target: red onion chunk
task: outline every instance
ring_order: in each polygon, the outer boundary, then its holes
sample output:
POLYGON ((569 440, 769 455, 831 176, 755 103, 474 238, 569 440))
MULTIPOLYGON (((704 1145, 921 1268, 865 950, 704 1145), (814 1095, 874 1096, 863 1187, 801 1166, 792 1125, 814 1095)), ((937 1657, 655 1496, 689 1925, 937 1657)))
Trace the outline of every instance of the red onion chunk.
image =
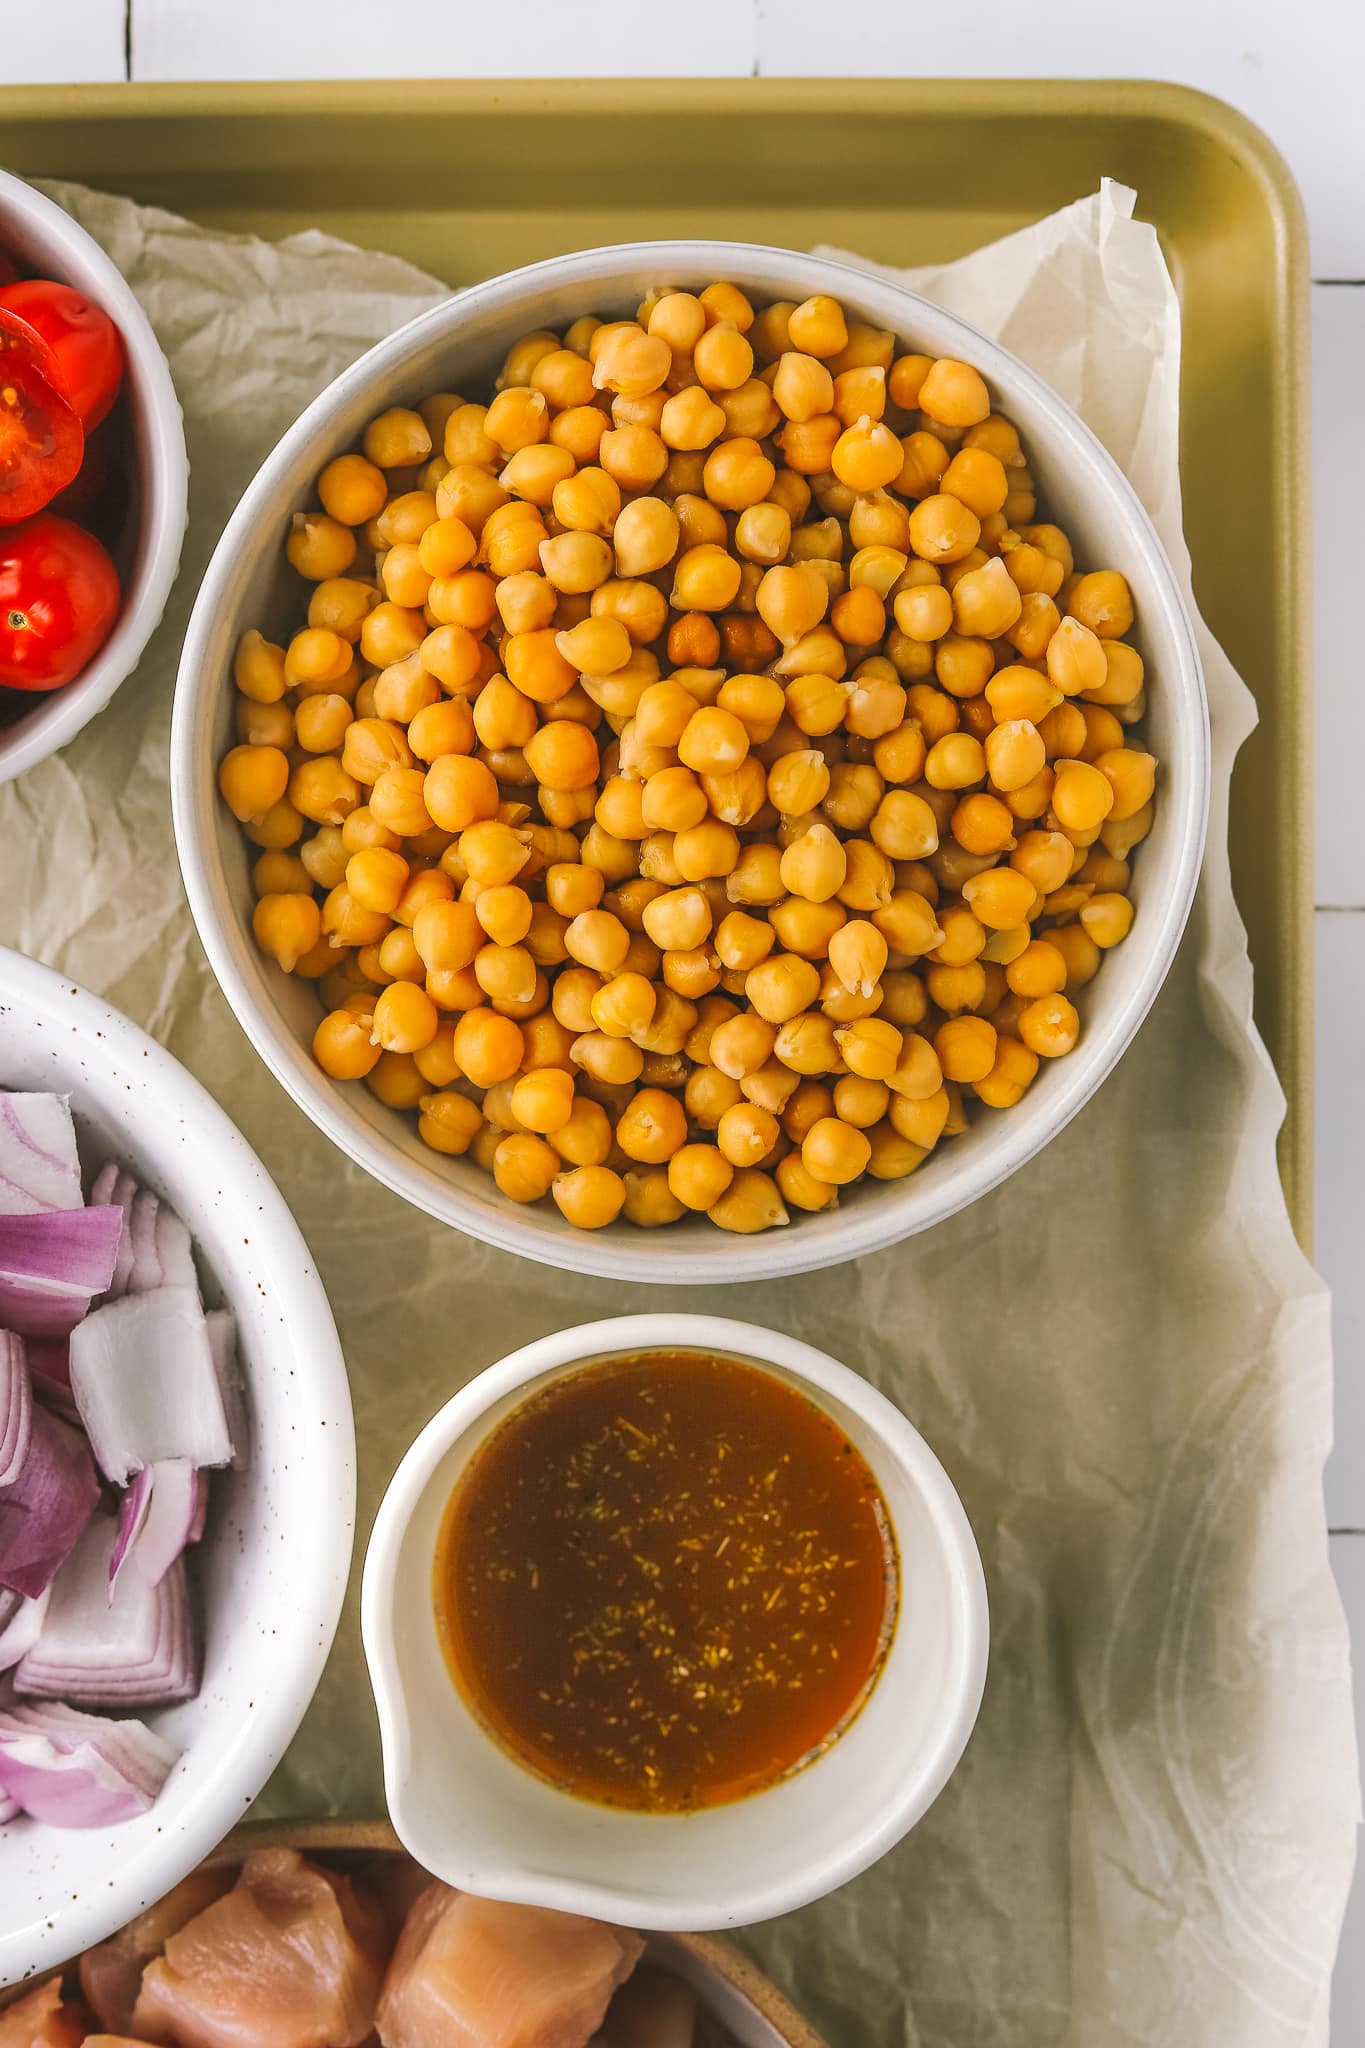
POLYGON ((189 1231, 177 1213, 162 1202, 158 1204, 155 1228, 155 1245, 161 1285, 197 1287, 198 1281, 192 1253, 192 1242, 189 1231))
POLYGON ((163 1738, 137 1720, 111 1720, 86 1714, 57 1703, 31 1706, 0 1707, 0 1790, 31 1816, 53 1826, 90 1827, 130 1820, 150 1809, 180 1754, 163 1738))
POLYGON ((0 1826, 20 1816, 23 1810, 18 1801, 0 1788, 0 1826))
POLYGON ((123 1213, 124 1226, 121 1232, 114 1273, 106 1293, 109 1299, 119 1298, 127 1292, 133 1269, 133 1254, 129 1222, 133 1201, 137 1192, 137 1182, 111 1160, 100 1170, 91 1188, 91 1203, 117 1205, 123 1213))
POLYGON ((51 1411, 66 1420, 78 1423, 79 1419, 70 1387, 69 1347, 67 1338, 29 1336, 25 1343, 33 1396, 44 1403, 51 1411))
POLYGON ((192 1532, 200 1515, 200 1474, 197 1468, 182 1460, 165 1460, 145 1470, 151 1484, 148 1509, 128 1551, 133 1566, 150 1585, 157 1586, 194 1537, 192 1532))
POLYGON ((32 1409, 29 1451, 16 1481, 0 1491, 0 1586, 34 1599, 46 1589, 75 1546, 98 1501, 99 1487, 85 1438, 36 1404, 32 1409))
POLYGON ((167 1459, 182 1459, 194 1465, 211 1467, 230 1463, 233 1452, 205 1317, 196 1291, 181 1287, 167 1287, 104 1304, 70 1333, 71 1389, 97 1462, 108 1478, 122 1486, 134 1470, 167 1459))
POLYGON ((124 1570, 111 1590, 110 1563, 118 1532, 115 1517, 100 1514, 91 1520, 71 1556, 53 1582, 49 1604, 37 1642, 14 1671, 14 1688, 20 1696, 76 1702, 84 1706, 160 1705, 193 1697, 199 1686, 199 1661, 194 1620, 182 1561, 178 1557, 154 1586, 135 1570, 124 1570))
POLYGON ((166 1286, 198 1287, 189 1231, 180 1218, 149 1189, 142 1188, 133 1177, 110 1162, 102 1168, 92 1187, 91 1202, 106 1202, 120 1207, 124 1220, 114 1273, 107 1291, 108 1299, 119 1299, 127 1294, 147 1292, 166 1286))
POLYGON ((0 1672, 10 1669, 22 1659, 38 1639, 50 1594, 46 1590, 35 1599, 29 1599, 4 1589, 0 1594, 0 1672))
POLYGON ((230 1311, 215 1309, 204 1312, 209 1342, 229 1436, 233 1447, 231 1465, 234 1470, 245 1470, 248 1463, 247 1448, 250 1433, 244 1380, 240 1368, 236 1343, 236 1322, 230 1311))
POLYGON ((75 1129, 66 1095, 0 1092, 0 1216, 79 1209, 83 1202, 75 1129))
POLYGON ((32 1408, 32 1387, 25 1346, 20 1336, 0 1329, 0 1488, 8 1487, 17 1479, 27 1458, 31 1434, 32 1408))
POLYGON ((69 1333, 88 1311, 91 1296, 104 1291, 112 1279, 122 1227, 122 1212, 112 1205, 0 1217, 0 1324, 21 1334, 61 1337, 69 1333))
POLYGON ((209 1501, 209 1474, 201 1469, 195 1468, 195 1505, 188 1536, 189 1545, 196 1544, 202 1539, 205 1530, 209 1501))
POLYGON ((109 1568, 109 1596, 111 1600, 118 1577, 145 1525, 151 1503, 155 1466, 150 1466, 135 1474, 120 1499, 116 1534, 111 1552, 109 1568))

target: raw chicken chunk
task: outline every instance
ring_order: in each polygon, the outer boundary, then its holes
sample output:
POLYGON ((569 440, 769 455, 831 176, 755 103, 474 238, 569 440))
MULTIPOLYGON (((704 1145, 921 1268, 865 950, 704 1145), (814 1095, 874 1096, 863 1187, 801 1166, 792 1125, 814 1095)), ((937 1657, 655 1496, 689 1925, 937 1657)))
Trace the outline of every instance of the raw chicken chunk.
POLYGON ((77 2010, 62 2003, 60 1978, 51 1978, 0 2011, 0 2048, 77 2048, 84 2033, 77 2010))
POLYGON ((132 2033, 151 2043, 178 2043, 180 2048, 357 2048, 371 2030, 388 1943, 382 1918, 375 1907, 358 1896, 346 1878, 306 1863, 295 1851, 259 1851, 246 1860, 234 1889, 207 1907, 167 1941, 164 1956, 148 1964, 132 2018, 132 2033))
POLYGON ((128 2035, 144 1969, 175 1933, 232 1887, 235 1873, 231 1870, 197 1870, 177 1885, 162 1899, 134 1919, 109 1940, 84 1953, 78 1967, 82 1994, 108 2035, 87 2037, 101 2042, 128 2035))
POLYGON ((600 2026, 614 1991, 629 1976, 644 1946, 638 1935, 586 1917, 478 1899, 435 1882, 414 1905, 385 1977, 376 2022, 383 2048, 584 2048, 600 2026))

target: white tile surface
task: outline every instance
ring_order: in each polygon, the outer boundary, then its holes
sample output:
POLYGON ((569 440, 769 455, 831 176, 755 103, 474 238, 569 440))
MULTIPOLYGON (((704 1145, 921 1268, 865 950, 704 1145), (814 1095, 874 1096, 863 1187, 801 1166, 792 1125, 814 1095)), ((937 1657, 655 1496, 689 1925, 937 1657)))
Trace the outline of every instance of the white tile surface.
POLYGON ((1229 101, 1267 131, 1288 160, 1306 197, 1313 239, 1314 274, 1323 277, 1365 278, 1365 126, 1358 117, 1358 83, 1365 66, 1365 8, 1356 0, 1305 0, 1292 11, 1283 0, 1241 0, 1236 9, 1182 0, 1147 0, 1141 11, 1063 0, 1043 13, 1012 0, 980 0, 968 11, 885 0, 760 0, 760 70, 763 75, 849 76, 1158 78, 1195 87, 1229 101))
POLYGON ((71 84, 125 80, 125 52, 126 0, 0 0, 0 71, 3 83, 71 84))
POLYGON ((1361 1054, 1365 1029, 1365 913, 1319 911, 1316 917, 1316 1048, 1315 1223, 1317 1263, 1332 1288, 1336 1384, 1336 1443, 1327 1467, 1326 1492, 1329 1527, 1365 1531, 1365 1256, 1365 1063, 1361 1054))
POLYGON ((1318 285, 1312 295, 1313 343, 1314 602, 1316 655, 1316 802, 1317 902, 1321 905, 1365 905, 1365 850, 1359 830, 1358 779, 1352 765, 1365 758, 1365 690, 1361 684, 1361 638, 1356 610, 1361 582, 1361 539, 1356 509, 1365 468, 1365 285, 1318 285))
MULTIPOLYGON (((1355 1885, 1347 1908, 1333 1984, 1330 2040, 1333 2048, 1359 2048, 1365 2037, 1365 1859, 1357 1863, 1355 1885)), ((1365 1749, 1365 1692, 1359 1677, 1365 1662, 1365 1536, 1334 1536, 1331 1541, 1332 1564, 1351 1630, 1356 1684, 1357 1738, 1365 1749)))
POLYGON ((518 0, 511 6, 474 0, 283 0, 233 0, 132 0, 132 74, 135 79, 429 77, 667 76, 680 72, 692 76, 748 75, 754 68, 758 34, 753 0, 690 0, 682 11, 641 0, 518 0))

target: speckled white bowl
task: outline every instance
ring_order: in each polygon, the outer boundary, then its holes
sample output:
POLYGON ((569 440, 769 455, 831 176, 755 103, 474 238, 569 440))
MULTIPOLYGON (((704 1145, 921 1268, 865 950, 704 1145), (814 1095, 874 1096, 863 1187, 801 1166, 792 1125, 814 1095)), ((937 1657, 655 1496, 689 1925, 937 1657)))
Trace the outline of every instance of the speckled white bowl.
POLYGON ((655 1930, 720 1929, 776 1917, 835 1890, 887 1852, 927 1811, 955 1769, 975 1724, 986 1676, 989 1630, 987 1591, 974 1535, 952 1482, 910 1420, 867 1381, 826 1354, 776 1331, 722 1317, 664 1314, 615 1318, 560 1330, 509 1355, 463 1387, 420 1433, 391 1480, 370 1535, 362 1586, 362 1634, 380 1721, 387 1801, 395 1831, 417 1862, 460 1889, 655 1930), (898 1611, 883 1666, 866 1701, 838 1740, 791 1777, 738 1801, 685 1814, 634 1813, 579 1799, 525 1770, 491 1737, 451 1682, 437 1628, 431 1585, 439 1529, 449 1497, 470 1456, 508 1414, 550 1381, 587 1363, 662 1348, 709 1352, 750 1362, 785 1380, 830 1415, 868 1462, 885 1500, 902 1565, 898 1611))
POLYGON ((172 726, 172 790, 177 846, 192 911, 208 957, 242 1026, 277 1078, 324 1133, 376 1178, 426 1212, 488 1243, 571 1271, 648 1284, 693 1284, 774 1278, 862 1257, 943 1220, 992 1189, 1035 1155, 1091 1098, 1131 1042, 1173 961, 1197 882, 1208 811, 1208 720, 1197 648, 1173 572, 1145 510, 1117 464, 1073 411, 1018 359, 947 311, 886 278, 778 247, 676 240, 625 245, 563 255, 472 287, 406 324, 336 379, 281 440, 244 494, 210 563, 186 634, 172 726), (827 291, 858 317, 893 330, 907 347, 971 360, 1022 432, 1044 507, 1074 535, 1083 561, 1122 569, 1135 592, 1140 643, 1152 680, 1147 730, 1162 767, 1154 826, 1134 861, 1135 930, 1081 997, 1084 1036, 1072 1056, 1050 1062, 1017 1108, 985 1114, 908 1179, 843 1188, 838 1206, 755 1236, 728 1235, 696 1215, 664 1231, 642 1231, 623 1219, 591 1234, 573 1229, 550 1203, 522 1206, 505 1198, 472 1159, 437 1156, 419 1140, 414 1119, 384 1106, 362 1086, 329 1081, 309 1054, 318 1015, 315 986, 285 975, 252 942, 251 848, 215 792, 215 765, 233 741, 232 650, 246 627, 287 634, 301 618, 302 592, 282 553, 292 513, 316 503, 315 478, 329 458, 352 445, 375 412, 441 390, 486 390, 509 344, 528 329, 562 327, 587 310, 609 318, 634 311, 646 289, 661 283, 695 288, 716 277, 733 279, 763 302, 827 291))
POLYGON ((194 1235, 205 1292, 236 1314, 252 1424, 248 1469, 215 1476, 207 1534, 194 1561, 205 1619, 205 1678, 197 1699, 148 1718, 185 1751, 150 1813, 115 1829, 59 1830, 24 1818, 0 1828, 0 1986, 61 1961, 117 1929, 190 1871, 242 1816, 291 1740, 317 1683, 335 1632, 352 1552, 355 1504, 354 1435, 346 1371, 328 1302, 294 1218, 261 1164, 223 1112, 175 1060, 105 1002, 38 964, 0 948, 0 1088, 70 1092, 86 1165, 114 1155, 171 1202, 194 1235))
POLYGON ((123 335, 126 379, 120 403, 130 407, 138 475, 137 530, 130 569, 123 576, 123 607, 107 641, 76 680, 58 691, 34 694, 22 718, 0 729, 0 783, 13 778, 64 745, 105 706, 134 668, 161 618, 177 572, 188 516, 188 468, 182 413, 167 362, 138 299, 103 249, 62 208, 18 178, 0 170, 0 247, 15 255, 26 268, 74 286, 107 312, 123 335))

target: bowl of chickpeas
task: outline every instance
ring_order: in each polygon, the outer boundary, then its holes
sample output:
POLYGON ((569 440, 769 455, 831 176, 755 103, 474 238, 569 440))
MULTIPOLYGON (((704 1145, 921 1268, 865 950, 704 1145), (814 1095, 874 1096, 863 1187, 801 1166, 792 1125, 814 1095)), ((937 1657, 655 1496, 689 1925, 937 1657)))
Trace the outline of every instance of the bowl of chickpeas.
POLYGON ((338 378, 286 435, 244 495, 209 566, 186 638, 171 743, 176 834, 190 901, 210 960, 256 1050, 321 1130, 384 1185, 475 1238, 572 1270, 649 1281, 723 1281, 803 1271, 878 1250, 963 1208, 1023 1165, 1087 1102, 1129 1044, 1172 963, 1197 883, 1208 810, 1208 716, 1191 625, 1160 543, 1125 476, 1074 413, 1007 351, 902 286, 833 262, 755 245, 667 242, 583 251, 476 286, 406 325, 338 378))

